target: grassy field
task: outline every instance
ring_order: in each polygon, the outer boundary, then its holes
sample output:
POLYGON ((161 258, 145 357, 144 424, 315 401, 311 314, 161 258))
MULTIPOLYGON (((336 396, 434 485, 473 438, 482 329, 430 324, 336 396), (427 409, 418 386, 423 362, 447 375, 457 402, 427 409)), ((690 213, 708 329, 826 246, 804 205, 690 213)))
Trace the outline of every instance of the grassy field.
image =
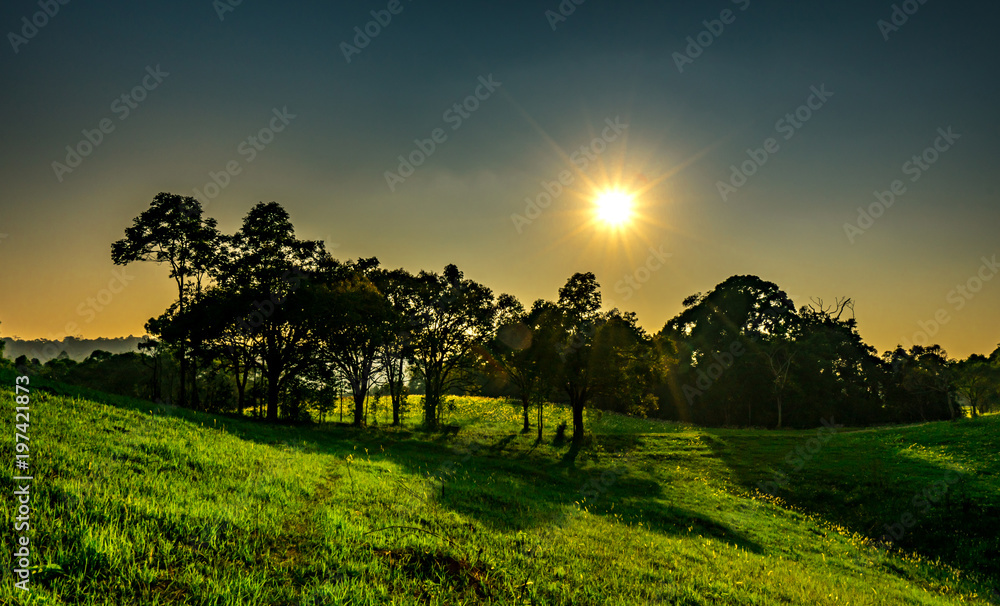
MULTIPOLYGON (((1000 417, 872 430, 781 431, 714 430, 593 413, 587 419, 593 434, 579 452, 550 441, 556 425, 568 416, 561 408, 548 411, 545 444, 519 433, 521 412, 503 401, 457 398, 447 420, 454 428, 433 434, 405 428, 286 427, 210 416, 129 399, 64 389, 62 394, 33 391, 31 408, 33 587, 30 597, 13 588, 13 541, 4 540, 0 604, 577 604, 999 604, 1000 417), (898 522, 899 537, 879 541, 898 522)), ((1 499, 4 537, 13 537, 15 484, 5 472, 1 499)), ((13 376, 0 376, 8 435, 13 434, 13 376)), ((12 439, 2 440, 3 461, 14 461, 12 439)))

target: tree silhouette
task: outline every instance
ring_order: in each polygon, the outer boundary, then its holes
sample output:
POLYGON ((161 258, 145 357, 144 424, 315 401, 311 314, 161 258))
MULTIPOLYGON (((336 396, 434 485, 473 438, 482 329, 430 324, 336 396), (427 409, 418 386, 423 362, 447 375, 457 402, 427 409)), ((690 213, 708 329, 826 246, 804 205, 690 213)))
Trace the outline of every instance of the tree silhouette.
POLYGON ((371 273, 371 278, 389 306, 390 313, 386 319, 386 330, 380 353, 380 365, 391 402, 394 426, 401 425, 401 413, 405 403, 406 391, 405 361, 412 356, 412 326, 410 321, 417 306, 416 293, 416 277, 402 269, 388 271, 377 269, 371 273))
POLYGON ((891 352, 886 352, 883 356, 890 369, 890 383, 886 405, 889 409, 891 418, 897 422, 924 422, 932 420, 953 419, 957 416, 952 399, 953 381, 952 371, 949 365, 946 352, 938 345, 924 347, 915 345, 908 351, 900 347, 891 352))
POLYGON ((337 370, 350 386, 355 403, 353 425, 360 426, 363 422, 365 401, 379 371, 380 353, 392 334, 393 311, 387 300, 378 290, 367 275, 377 269, 378 259, 360 260, 357 264, 332 268, 325 273, 323 282, 312 285, 305 292, 308 321, 313 329, 318 347, 314 354, 337 370))
MULTIPOLYGON (((321 242, 298 240, 287 212, 278 203, 258 204, 247 213, 237 234, 223 237, 195 199, 162 192, 111 247, 115 264, 148 261, 167 264, 178 291, 177 300, 145 326, 160 340, 143 345, 154 357, 138 357, 138 367, 151 370, 150 394, 175 393, 174 376, 180 376, 179 403, 199 408, 201 392, 215 410, 232 406, 241 414, 250 401, 266 400, 266 419, 299 415, 308 401, 324 411, 334 391, 349 385, 354 397, 354 424, 364 423, 366 395, 381 381, 391 397, 394 425, 400 425, 408 384, 425 391, 423 421, 431 429, 442 421, 444 395, 471 391, 483 377, 491 378, 488 387, 520 397, 522 432, 530 431, 530 409, 537 405, 539 441, 542 436, 544 403, 551 397, 570 405, 575 449, 584 437, 583 413, 587 405, 631 415, 659 415, 704 424, 808 427, 835 416, 841 422, 862 424, 959 418, 961 403, 968 403, 974 415, 1000 405, 1000 347, 990 354, 953 362, 939 346, 899 348, 880 357, 858 334, 852 298, 837 299, 831 307, 819 299, 797 311, 788 296, 775 284, 751 275, 731 276, 706 294, 686 297, 683 310, 651 338, 639 327, 636 314, 615 309, 601 313, 601 290, 593 273, 576 273, 559 289, 557 302, 537 300, 528 311, 511 295, 495 298, 490 288, 465 278, 454 264, 439 273, 381 269, 376 258, 341 263, 329 256, 321 242)), ((17 361, 27 369, 66 375, 92 371, 97 362, 70 368, 66 360, 56 360, 42 368, 22 355, 17 361)), ((65 339, 66 351, 74 351, 76 340, 65 339)), ((119 359, 122 370, 137 365, 119 359)))
POLYGON ((516 390, 522 406, 522 434, 530 431, 529 411, 532 405, 538 405, 537 427, 538 439, 541 440, 543 428, 542 416, 544 401, 549 392, 546 378, 556 372, 554 364, 557 355, 551 333, 546 331, 542 318, 546 309, 544 301, 537 301, 531 310, 526 312, 520 302, 511 295, 503 294, 498 299, 497 331, 490 344, 491 360, 516 390))
POLYGON ((957 363, 954 367, 955 381, 955 390, 968 404, 973 418, 989 410, 996 398, 998 386, 1000 382, 1000 364, 991 363, 990 359, 983 355, 973 354, 967 359, 957 363))
POLYGON ((635 312, 621 312, 616 307, 603 315, 594 339, 592 356, 596 362, 593 373, 595 381, 594 406, 628 415, 646 416, 658 410, 658 399, 653 393, 654 384, 662 380, 661 371, 651 339, 639 325, 635 312))
POLYGON ((753 410, 762 406, 758 393, 771 394, 778 425, 783 412, 783 392, 794 350, 790 343, 797 321, 793 303, 777 285, 755 276, 743 275, 730 277, 705 295, 694 295, 684 300, 685 310, 666 323, 660 334, 661 339, 672 339, 684 343, 689 354, 689 372, 681 388, 687 402, 699 402, 699 408, 692 412, 699 421, 729 424, 734 423, 739 415, 737 407, 747 406, 747 419, 757 418, 753 410), (736 359, 734 351, 754 351, 756 355, 736 359), (764 385, 760 379, 768 375, 771 379, 764 385))
POLYGON ((794 358, 790 373, 788 389, 795 398, 792 414, 794 425, 813 425, 817 419, 835 417, 841 422, 862 424, 876 422, 882 415, 880 396, 885 375, 884 366, 877 356, 874 348, 864 343, 857 331, 857 322, 853 316, 854 300, 844 297, 827 307, 821 299, 816 299, 799 311, 793 346, 794 358), (849 309, 852 317, 844 317, 849 309))
POLYGON ((438 426, 442 397, 452 389, 469 385, 468 373, 476 367, 479 357, 476 350, 487 343, 494 327, 495 307, 494 297, 490 289, 464 277, 455 265, 447 265, 443 274, 422 272, 417 276, 414 298, 416 305, 413 312, 411 361, 413 368, 425 385, 424 410, 424 423, 430 429, 438 426))
MULTIPOLYGON (((125 230, 125 238, 112 243, 111 258, 116 265, 124 265, 137 261, 149 261, 168 264, 170 268, 169 277, 175 281, 178 290, 177 313, 184 313, 190 298, 201 294, 203 281, 218 253, 219 233, 214 219, 204 218, 200 202, 194 198, 159 192, 155 197, 149 208, 134 219, 133 225, 125 230)), ((188 343, 187 335, 181 335, 178 344, 180 367, 180 404, 185 406, 186 400, 187 351, 188 343)))
POLYGON ((559 291, 559 297, 555 306, 548 309, 545 318, 547 329, 559 335, 557 350, 560 371, 554 376, 567 396, 572 412, 574 434, 573 440, 577 445, 582 442, 584 435, 583 411, 589 399, 594 396, 599 386, 597 368, 598 361, 592 356, 594 339, 602 320, 599 310, 601 305, 600 287, 593 272, 573 274, 559 291))
POLYGON ((255 339, 259 353, 258 361, 266 384, 267 421, 277 421, 280 395, 292 376, 304 374, 316 362, 309 347, 314 343, 307 321, 308 310, 304 307, 298 292, 312 273, 318 271, 322 260, 328 256, 321 242, 297 239, 288 214, 277 202, 256 204, 245 217, 241 229, 227 242, 226 265, 227 271, 220 275, 220 287, 232 293, 244 305, 242 314, 234 319, 255 339))

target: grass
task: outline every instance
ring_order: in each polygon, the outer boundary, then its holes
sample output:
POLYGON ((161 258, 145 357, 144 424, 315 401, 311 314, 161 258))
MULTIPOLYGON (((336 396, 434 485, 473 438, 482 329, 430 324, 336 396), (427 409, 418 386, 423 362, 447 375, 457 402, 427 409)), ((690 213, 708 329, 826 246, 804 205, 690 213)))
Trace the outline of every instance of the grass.
MULTIPOLYGON (((83 399, 73 389, 52 385, 53 393, 33 391, 31 419, 34 588, 29 597, 13 588, 11 547, 0 552, 0 604, 259 604, 282 605, 359 604, 992 604, 999 589, 997 527, 1000 417, 874 430, 837 429, 824 443, 814 431, 711 430, 590 412, 588 444, 572 458, 569 445, 535 444, 533 434, 520 435, 520 411, 504 401, 460 397, 446 419, 457 431, 430 434, 407 428, 286 427, 254 423, 92 393, 83 399), (950 471, 963 474, 928 508, 913 506, 913 498, 950 471), (876 540, 908 511, 917 521, 891 546, 876 540), (761 481, 775 484, 772 496, 755 491, 761 481)), ((1 501, 4 528, 12 528, 14 482, 5 473, 1 501)), ((0 374, 6 418, 12 418, 12 377, 0 374)), ((553 407, 545 423, 549 438, 566 411, 553 407)), ((2 441, 2 460, 14 460, 11 439, 2 441)))
MULTIPOLYGON (((482 431, 506 434, 523 426, 523 411, 519 400, 491 398, 472 396, 447 396, 442 423, 459 425, 482 431)), ((585 424, 589 431, 600 434, 673 433, 685 429, 685 425, 658 420, 638 418, 606 413, 599 410, 585 409, 585 424)), ((571 434, 572 426, 571 410, 567 406, 547 404, 543 409, 543 428, 550 433, 562 422, 567 423, 571 434)), ((387 397, 379 398, 375 407, 377 414, 368 419, 375 426, 390 425, 392 420, 391 405, 387 397)), ((411 424, 415 422, 422 405, 420 396, 409 396, 407 402, 410 411, 404 421, 411 424)), ((343 398, 344 420, 350 422, 353 402, 348 398, 343 398)), ((529 408, 529 419, 532 425, 532 433, 536 432, 537 407, 529 408)), ((340 408, 335 406, 334 412, 328 413, 326 421, 340 421, 340 408)))

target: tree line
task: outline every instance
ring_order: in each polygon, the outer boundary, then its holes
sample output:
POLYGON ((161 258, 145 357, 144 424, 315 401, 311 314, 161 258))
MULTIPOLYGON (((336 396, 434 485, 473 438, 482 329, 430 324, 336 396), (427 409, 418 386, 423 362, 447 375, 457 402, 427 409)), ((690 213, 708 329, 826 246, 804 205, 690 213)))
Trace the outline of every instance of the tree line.
POLYGON ((446 395, 475 392, 511 398, 520 404, 525 433, 534 425, 541 440, 543 407, 551 403, 567 405, 572 413, 574 441, 583 439, 585 407, 715 426, 814 427, 829 419, 853 425, 941 420, 1000 409, 1000 347, 990 355, 952 361, 938 345, 897 348, 880 356, 860 338, 849 297, 827 304, 818 299, 798 309, 778 286, 755 276, 733 276, 706 293, 685 298, 682 311, 654 335, 642 330, 633 312, 602 310, 600 287, 593 273, 574 273, 558 291, 555 301, 538 300, 527 306, 466 277, 454 264, 435 272, 383 268, 376 258, 339 261, 318 241, 298 239, 287 211, 275 202, 254 205, 235 234, 222 234, 196 199, 162 192, 111 247, 112 262, 122 265, 142 261, 166 264, 178 298, 145 328, 154 338, 142 345, 146 366, 174 377, 165 393, 154 379, 154 396, 188 407, 217 410, 260 409, 266 421, 307 418, 309 408, 323 410, 344 390, 353 400, 352 423, 365 424, 365 399, 375 390, 389 398, 394 425, 400 423, 410 391, 420 392, 422 424, 432 429, 444 422, 446 395))

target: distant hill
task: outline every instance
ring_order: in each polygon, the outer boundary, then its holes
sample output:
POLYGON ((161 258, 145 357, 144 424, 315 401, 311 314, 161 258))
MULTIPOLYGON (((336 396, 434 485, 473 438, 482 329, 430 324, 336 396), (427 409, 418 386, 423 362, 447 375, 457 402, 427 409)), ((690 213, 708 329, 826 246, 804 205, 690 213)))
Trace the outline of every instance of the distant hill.
POLYGON ((131 335, 127 337, 111 338, 83 339, 69 336, 61 340, 38 339, 34 340, 21 340, 8 337, 2 338, 6 345, 4 355, 12 360, 22 355, 26 355, 29 359, 36 358, 42 363, 59 356, 64 350, 72 360, 82 361, 95 350, 102 350, 117 354, 133 351, 137 351, 137 345, 146 338, 131 335))

